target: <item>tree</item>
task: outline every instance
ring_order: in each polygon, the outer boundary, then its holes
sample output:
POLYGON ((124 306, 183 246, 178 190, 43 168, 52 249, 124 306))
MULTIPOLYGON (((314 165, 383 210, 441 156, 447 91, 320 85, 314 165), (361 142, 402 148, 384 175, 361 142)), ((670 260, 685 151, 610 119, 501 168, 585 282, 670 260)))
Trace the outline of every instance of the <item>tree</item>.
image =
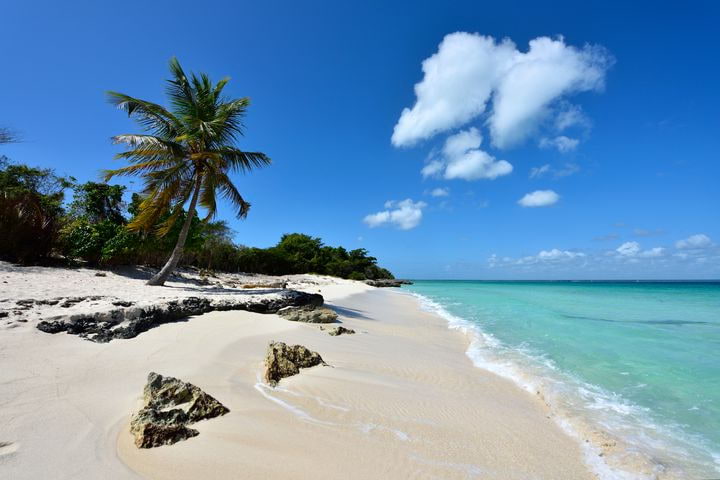
POLYGON ((89 221, 95 223, 105 221, 110 221, 114 223, 124 223, 124 218, 122 214, 123 206, 122 198, 126 187, 118 185, 109 185, 105 183, 88 182, 75 186, 74 199, 70 206, 71 214, 76 217, 84 217, 89 221))
POLYGON ((71 186, 71 179, 57 176, 52 170, 36 168, 9 163, 5 157, 0 157, 0 258, 23 263, 31 263, 48 258, 57 244, 58 232, 62 222, 64 190, 71 186))
POLYGON ((217 209, 217 194, 222 194, 237 210, 237 218, 245 218, 250 207, 229 178, 229 172, 247 172, 253 168, 269 165, 271 161, 264 153, 243 151, 234 146, 244 127, 242 120, 250 103, 248 98, 230 99, 221 94, 230 78, 224 78, 214 85, 206 74, 187 76, 175 57, 170 62, 171 79, 167 81, 167 91, 172 111, 153 103, 116 92, 108 92, 109 101, 134 118, 150 134, 126 134, 113 137, 114 143, 127 145, 129 150, 118 154, 115 158, 126 159, 131 165, 104 173, 106 181, 116 175, 136 175, 144 178, 143 200, 138 214, 127 226, 133 231, 146 231, 155 227, 159 218, 167 212, 172 212, 155 231, 160 236, 167 234, 183 212, 183 206, 189 201, 188 211, 175 247, 166 263, 158 273, 148 281, 148 285, 163 285, 180 260, 198 204, 207 211, 206 222, 214 217, 217 209))

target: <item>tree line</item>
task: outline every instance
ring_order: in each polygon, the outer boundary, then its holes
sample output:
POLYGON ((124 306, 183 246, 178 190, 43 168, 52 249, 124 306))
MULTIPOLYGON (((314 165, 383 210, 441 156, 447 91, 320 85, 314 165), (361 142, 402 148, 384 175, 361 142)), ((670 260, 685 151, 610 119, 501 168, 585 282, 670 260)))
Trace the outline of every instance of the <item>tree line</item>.
MULTIPOLYGON (((58 176, 53 170, 12 163, 0 156, 0 259, 25 264, 61 262, 72 264, 80 262, 95 266, 134 265, 162 266, 174 248, 188 214, 181 206, 178 211, 168 210, 157 218, 157 226, 174 214, 178 221, 162 236, 153 231, 134 231, 128 228, 141 212, 143 197, 135 192, 128 203, 122 201, 127 187, 98 182, 77 183, 74 178, 58 176), (73 195, 66 199, 68 190, 73 195)), ((377 265, 377 260, 364 249, 347 250, 343 248, 324 245, 321 239, 298 233, 285 234, 275 246, 268 248, 247 247, 234 243, 232 231, 225 221, 202 221, 196 212, 191 220, 180 265, 218 271, 255 273, 273 275, 304 273, 324 274, 360 280, 367 279, 393 278, 389 271, 377 265)))

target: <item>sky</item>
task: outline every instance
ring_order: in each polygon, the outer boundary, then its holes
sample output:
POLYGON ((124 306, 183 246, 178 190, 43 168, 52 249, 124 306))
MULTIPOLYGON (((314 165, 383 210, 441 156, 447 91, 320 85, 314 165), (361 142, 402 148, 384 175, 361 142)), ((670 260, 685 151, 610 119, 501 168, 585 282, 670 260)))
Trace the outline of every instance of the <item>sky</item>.
MULTIPOLYGON (((235 220, 229 206, 219 208, 218 219, 228 219, 239 244, 263 247, 274 245, 283 233, 300 232, 321 237, 326 244, 366 249, 398 277, 481 279, 720 279, 720 105, 717 25, 720 13, 718 2, 501 2, 288 2, 95 2, 11 1, 4 3, 0 26, 0 125, 18 131, 24 141, 0 149, 12 161, 52 168, 83 181, 99 179, 99 170, 120 166, 109 138, 120 133, 139 133, 139 127, 105 100, 104 92, 111 89, 163 104, 168 59, 176 55, 186 71, 206 72, 214 79, 232 77, 225 91, 232 96, 252 98, 240 148, 267 153, 274 165, 233 179, 253 208, 246 220, 235 220)), ((121 180, 133 192, 140 184, 121 180)))

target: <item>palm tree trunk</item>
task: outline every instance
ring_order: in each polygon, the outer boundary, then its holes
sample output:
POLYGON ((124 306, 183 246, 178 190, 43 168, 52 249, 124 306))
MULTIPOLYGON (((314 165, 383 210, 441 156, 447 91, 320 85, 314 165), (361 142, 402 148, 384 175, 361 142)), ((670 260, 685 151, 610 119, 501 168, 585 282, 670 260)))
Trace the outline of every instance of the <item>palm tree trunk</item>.
POLYGON ((147 282, 147 285, 162 286, 176 267, 182 255, 184 247, 190 228, 193 219, 195 215, 196 207, 200 191, 202 180, 202 174, 198 173, 194 190, 190 203, 187 216, 179 235, 177 243, 169 259, 160 271, 147 282))

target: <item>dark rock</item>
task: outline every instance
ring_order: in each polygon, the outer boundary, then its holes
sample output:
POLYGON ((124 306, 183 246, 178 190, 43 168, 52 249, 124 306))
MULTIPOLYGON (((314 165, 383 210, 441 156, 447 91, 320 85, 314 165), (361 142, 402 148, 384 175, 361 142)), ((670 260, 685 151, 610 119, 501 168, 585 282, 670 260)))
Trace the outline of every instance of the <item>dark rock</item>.
POLYGON ((281 309, 276 313, 281 317, 290 321, 309 323, 333 323, 337 321, 338 314, 327 307, 320 307, 312 305, 306 305, 298 307, 291 306, 281 309))
POLYGON ((336 336, 346 334, 353 334, 357 333, 352 329, 349 329, 342 326, 338 326, 338 327, 333 328, 328 331, 328 334, 332 336, 336 336))
POLYGON ((0 318, 3 318, 9 316, 9 312, 5 311, 0 311, 0 318))
POLYGON ((198 435, 199 431, 187 427, 187 425, 203 420, 224 415, 230 411, 214 398, 194 385, 172 377, 167 377, 151 372, 148 376, 148 382, 144 389, 144 407, 132 417, 130 430, 135 437, 135 443, 138 448, 150 448, 163 445, 169 445, 198 435))
POLYGON ((241 288, 246 289, 271 288, 283 289, 287 288, 287 281, 276 281, 274 282, 270 281, 268 282, 262 282, 246 284, 242 284, 241 288))
POLYGON ((371 286, 378 287, 399 287, 403 285, 410 285, 414 283, 408 280, 388 279, 378 279, 376 280, 365 280, 365 283, 371 286))
POLYGON ((118 300, 117 301, 113 301, 110 303, 115 306, 128 307, 132 306, 134 303, 130 301, 118 300))
POLYGON ((94 276, 99 277, 106 277, 106 273, 104 272, 96 272, 94 275, 94 276))
POLYGON ((264 377, 266 382, 272 386, 275 386, 283 378, 295 375, 299 373, 300 368, 307 368, 318 365, 326 365, 321 356, 316 352, 314 352, 301 345, 295 345, 289 346, 282 342, 271 342, 268 347, 265 359, 265 372, 264 377))
POLYGON ((177 300, 163 301, 148 307, 133 307, 83 314, 68 315, 40 321, 37 325, 38 330, 48 333, 66 332, 84 337, 92 341, 103 343, 116 339, 129 339, 161 324, 180 321, 194 315, 199 315, 213 311, 243 310, 258 313, 275 313, 287 306, 322 305, 323 299, 322 295, 286 290, 279 296, 258 296, 248 299, 240 295, 226 298, 188 297, 177 300))

